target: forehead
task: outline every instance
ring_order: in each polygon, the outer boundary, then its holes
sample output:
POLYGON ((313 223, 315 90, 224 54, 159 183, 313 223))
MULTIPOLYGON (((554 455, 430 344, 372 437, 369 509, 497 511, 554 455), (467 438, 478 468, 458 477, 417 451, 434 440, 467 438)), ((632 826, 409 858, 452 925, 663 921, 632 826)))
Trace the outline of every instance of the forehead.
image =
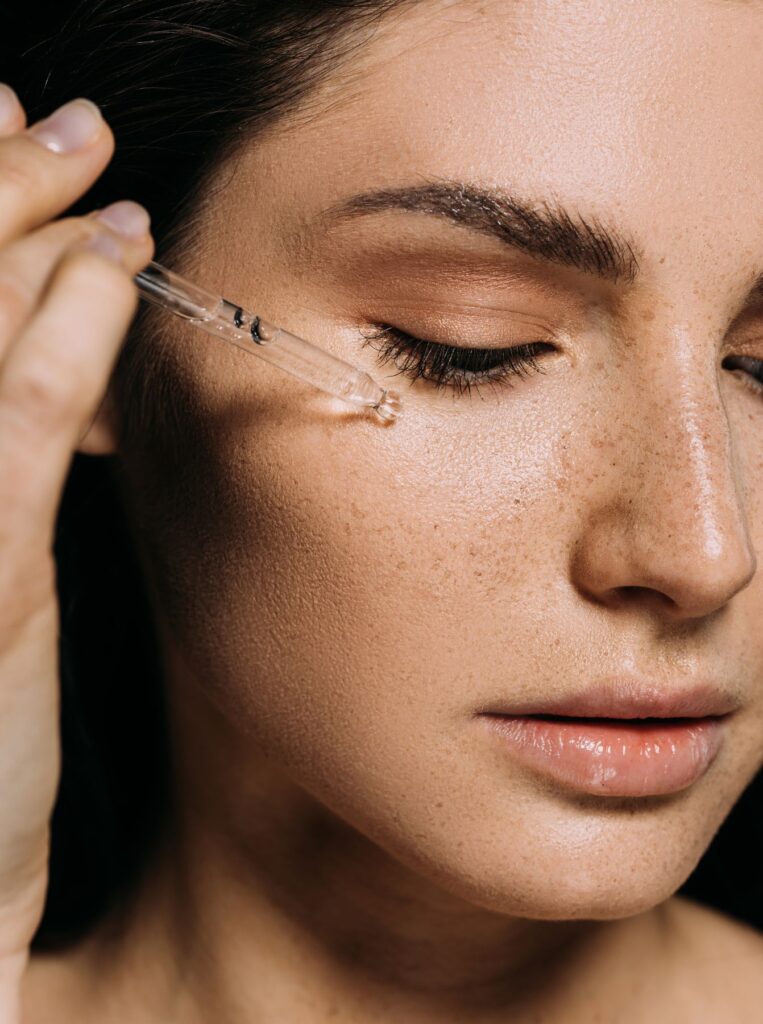
POLYGON ((374 36, 354 50, 346 64, 330 76, 293 120, 276 126, 269 145, 256 148, 261 167, 275 161, 282 217, 308 224, 311 217, 349 193, 439 177, 513 189, 524 195, 538 195, 621 224, 657 256, 684 262, 685 250, 718 258, 720 247, 759 265, 763 260, 763 118, 763 0, 640 0, 636 3, 607 0, 514 0, 444 1, 407 4, 384 18, 374 36))
POLYGON ((621 165, 637 161, 664 169, 666 154, 683 153, 682 165, 708 172, 723 166, 728 175, 728 155, 738 161, 733 170, 759 173, 763 134, 760 127, 763 110, 763 3, 726 0, 638 0, 568 0, 564 3, 535 0, 484 0, 480 2, 451 1, 408 4, 384 21, 377 35, 351 57, 349 67, 312 100, 319 110, 322 97, 328 101, 318 130, 352 131, 367 142, 399 140, 398 158, 435 155, 452 169, 500 170, 503 161, 520 157, 540 181, 552 169, 557 182, 561 164, 572 157, 576 176, 590 187, 621 165), (616 161, 612 139, 622 157, 616 161))

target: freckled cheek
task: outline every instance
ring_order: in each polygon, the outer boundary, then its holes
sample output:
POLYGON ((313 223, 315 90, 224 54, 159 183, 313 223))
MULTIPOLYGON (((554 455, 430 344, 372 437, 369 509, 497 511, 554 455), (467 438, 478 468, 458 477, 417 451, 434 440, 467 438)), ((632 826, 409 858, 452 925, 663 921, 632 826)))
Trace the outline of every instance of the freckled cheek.
POLYGON ((441 698, 449 688, 469 694, 469 678, 502 678, 521 657, 548 596, 547 581, 558 576, 562 561, 558 479, 564 454, 541 442, 523 453, 494 443, 476 450, 444 434, 438 440, 402 431, 395 443, 348 431, 328 437, 260 430, 255 445, 224 447, 213 455, 218 471, 198 500, 215 497, 200 517, 221 527, 191 541, 193 569, 204 597, 189 614, 188 633, 208 646, 209 669, 226 688, 246 678, 251 699, 297 704, 312 690, 317 701, 357 716, 358 705, 383 715, 392 693, 414 703, 441 698), (223 625, 213 636, 205 623, 211 617, 223 625))

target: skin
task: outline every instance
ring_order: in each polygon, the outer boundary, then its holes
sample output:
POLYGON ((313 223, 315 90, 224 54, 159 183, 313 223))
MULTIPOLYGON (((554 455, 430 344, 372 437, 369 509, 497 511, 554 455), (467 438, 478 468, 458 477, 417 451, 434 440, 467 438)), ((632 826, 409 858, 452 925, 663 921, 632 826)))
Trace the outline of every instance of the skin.
MULTIPOLYGON (((454 1022, 636 1020, 751 1020, 762 991, 763 938, 674 896, 763 762, 763 578, 763 395, 720 362, 731 354, 763 359, 763 303, 747 294, 763 263, 762 6, 704 0, 633 5, 476 2, 418 3, 394 16, 292 117, 232 156, 226 184, 201 210, 204 243, 176 268, 399 388, 406 411, 392 427, 381 426, 261 361, 172 323, 165 357, 186 416, 182 464, 163 468, 161 495, 141 503, 147 452, 120 452, 162 640, 173 741, 174 815, 166 841, 134 901, 65 958, 37 958, 28 975, 30 1021, 45 997, 83 1021, 454 1022), (497 699, 543 702, 627 669, 676 687, 707 677, 738 702, 719 754, 698 782, 666 798, 640 800, 588 796, 552 783, 510 758, 474 712, 497 699), (376 212, 328 230, 320 212, 348 195, 435 179, 461 180, 559 203, 621 229, 639 249, 640 281, 628 287, 531 259, 443 219, 407 212, 376 212), (527 340, 519 313, 556 334, 541 375, 471 398, 408 383, 358 340, 377 321, 441 342, 499 346, 527 340)), ((104 413, 81 446, 85 451, 114 451, 113 430, 104 413)))
POLYGON ((13 1024, 19 1019, 20 984, 28 962, 29 944, 39 924, 47 889, 50 818, 58 787, 60 766, 58 650, 59 618, 56 590, 56 565, 51 547, 56 511, 74 448, 93 420, 138 300, 132 276, 153 254, 149 215, 133 202, 118 202, 84 216, 56 220, 102 171, 113 152, 114 137, 95 107, 78 101, 26 131, 26 114, 13 90, 2 87, 0 107, 0 996, 0 1020, 13 1024), (61 116, 69 125, 62 135, 61 116))

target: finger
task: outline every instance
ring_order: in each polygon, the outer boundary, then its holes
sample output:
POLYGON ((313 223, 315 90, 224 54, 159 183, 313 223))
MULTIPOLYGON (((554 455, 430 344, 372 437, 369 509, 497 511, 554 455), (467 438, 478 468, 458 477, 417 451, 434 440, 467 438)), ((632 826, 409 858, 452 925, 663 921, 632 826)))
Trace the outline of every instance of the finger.
POLYGON ((136 272, 151 258, 152 244, 149 233, 150 219, 146 210, 138 204, 128 201, 122 201, 82 218, 70 218, 52 222, 21 238, 0 250, 0 365, 16 337, 40 304, 50 277, 66 250, 106 229, 117 228, 124 250, 125 267, 134 266, 136 272))
POLYGON ((33 539, 52 531, 59 498, 78 437, 103 397, 113 364, 137 306, 137 288, 124 268, 93 252, 77 251, 66 255, 56 269, 43 304, 19 340, 14 345, 0 374, 0 506, 3 516, 3 528, 11 544, 25 546, 33 539))
POLYGON ((86 100, 78 99, 67 104, 49 117, 25 130, 0 139, 0 246, 4 245, 66 211, 86 191, 105 168, 115 150, 113 134, 95 105, 86 100))
POLYGON ((0 83, 0 139, 15 134, 26 127, 26 114, 14 90, 4 83, 0 83))

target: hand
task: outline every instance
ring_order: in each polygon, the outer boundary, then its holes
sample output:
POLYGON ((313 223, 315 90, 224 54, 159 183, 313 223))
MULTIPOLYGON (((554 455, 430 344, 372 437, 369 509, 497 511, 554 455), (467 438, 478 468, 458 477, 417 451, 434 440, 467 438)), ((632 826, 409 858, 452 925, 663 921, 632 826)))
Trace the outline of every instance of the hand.
POLYGON ((147 213, 136 204, 124 202, 87 216, 55 219, 88 190, 107 165, 114 151, 114 137, 95 106, 79 99, 28 130, 22 107, 11 91, 0 86, 0 1024, 17 1024, 18 993, 30 942, 40 920, 47 888, 50 821, 60 775, 58 644, 59 617, 52 546, 57 509, 73 453, 101 403, 116 356, 136 310, 138 294, 132 278, 154 255, 147 213))

